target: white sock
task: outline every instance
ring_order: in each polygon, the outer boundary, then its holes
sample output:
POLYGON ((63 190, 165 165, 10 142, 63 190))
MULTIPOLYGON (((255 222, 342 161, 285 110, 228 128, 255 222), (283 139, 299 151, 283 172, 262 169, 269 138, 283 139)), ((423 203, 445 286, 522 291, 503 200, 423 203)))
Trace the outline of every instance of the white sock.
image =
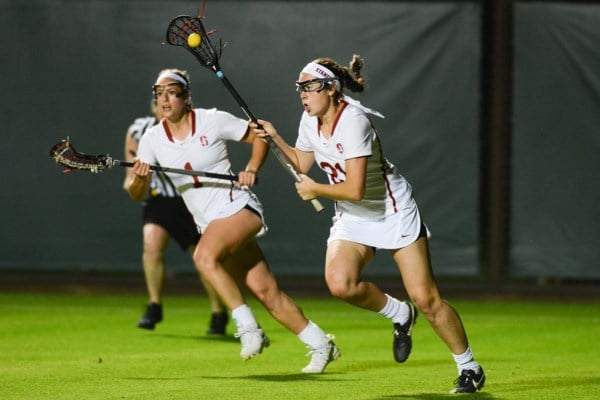
POLYGON ((474 360, 472 352, 470 348, 471 347, 467 347, 466 351, 460 355, 452 354, 452 355, 456 363, 459 375, 460 375, 463 370, 472 370, 476 373, 480 373, 480 368, 478 363, 474 360))
POLYGON ((238 307, 232 310, 232 318, 235 324, 238 328, 242 327, 251 329, 255 329, 259 326, 250 308, 247 304, 243 304, 238 307))
POLYGON ((297 335, 300 340, 312 349, 318 348, 327 340, 325 332, 318 326, 309 320, 307 326, 297 335))
POLYGON ((409 317, 409 307, 406 303, 399 300, 386 294, 387 302, 383 309, 378 312, 379 314, 391 319, 393 323, 397 323, 404 324, 408 321, 409 317))

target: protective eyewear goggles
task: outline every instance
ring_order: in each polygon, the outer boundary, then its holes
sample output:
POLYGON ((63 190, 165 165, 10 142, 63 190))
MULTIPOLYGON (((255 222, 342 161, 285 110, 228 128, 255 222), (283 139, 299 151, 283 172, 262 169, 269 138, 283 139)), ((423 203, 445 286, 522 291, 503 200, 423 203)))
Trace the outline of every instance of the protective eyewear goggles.
POLYGON ((156 84, 152 86, 153 97, 156 99, 166 93, 170 96, 175 96, 179 98, 184 97, 187 92, 187 88, 182 85, 178 83, 169 83, 165 85, 156 84))
POLYGON ((296 92, 320 92, 326 88, 326 86, 332 83, 332 78, 317 78, 312 80, 302 81, 296 82, 296 92))

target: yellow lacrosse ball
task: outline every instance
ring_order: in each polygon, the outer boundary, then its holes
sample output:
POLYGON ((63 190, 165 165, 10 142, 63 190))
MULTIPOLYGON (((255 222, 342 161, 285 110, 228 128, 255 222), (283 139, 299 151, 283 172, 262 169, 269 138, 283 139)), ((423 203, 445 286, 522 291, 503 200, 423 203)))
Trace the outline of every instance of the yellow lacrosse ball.
POLYGON ((200 46, 202 39, 200 34, 197 33, 193 33, 189 35, 187 39, 187 43, 190 48, 195 48, 199 46, 200 46))

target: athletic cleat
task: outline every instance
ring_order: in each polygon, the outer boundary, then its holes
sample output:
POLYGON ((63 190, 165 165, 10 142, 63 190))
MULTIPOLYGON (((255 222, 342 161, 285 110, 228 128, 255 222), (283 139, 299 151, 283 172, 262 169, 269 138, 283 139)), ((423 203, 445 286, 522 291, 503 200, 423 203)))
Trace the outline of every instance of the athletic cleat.
POLYGON ((229 319, 227 312, 222 312, 220 313, 212 313, 211 318, 209 329, 207 331, 207 335, 225 335, 226 331, 226 327, 229 319))
POLYGON ((481 372, 477 373, 472 370, 465 370, 461 371, 461 375, 455 380, 456 387, 449 392, 452 393, 474 393, 479 390, 483 388, 486 378, 483 370, 480 366, 480 371, 481 372))
POLYGON ((248 329, 238 328, 238 330, 233 336, 240 339, 242 348, 240 354, 243 359, 247 360, 261 353, 263 349, 269 346, 271 343, 261 328, 248 329))
POLYGON ((310 350, 308 354, 312 357, 310 363, 306 367, 302 369, 302 373, 313 374, 319 374, 323 372, 328 364, 340 357, 341 354, 338 347, 333 342, 334 336, 330 334, 326 334, 326 341, 318 348, 309 348, 310 350))
POLYGON ((155 328, 155 324, 161 322, 163 318, 162 315, 162 305, 155 303, 151 303, 147 305, 146 310, 144 314, 140 319, 137 324, 138 327, 144 329, 152 330, 155 328))
POLYGON ((393 340, 393 349, 394 357, 397 362, 401 363, 407 360, 410 354, 412 347, 412 341, 411 334, 418 314, 416 309, 412 303, 408 302, 406 303, 409 307, 409 320, 404 324, 394 323, 393 340))

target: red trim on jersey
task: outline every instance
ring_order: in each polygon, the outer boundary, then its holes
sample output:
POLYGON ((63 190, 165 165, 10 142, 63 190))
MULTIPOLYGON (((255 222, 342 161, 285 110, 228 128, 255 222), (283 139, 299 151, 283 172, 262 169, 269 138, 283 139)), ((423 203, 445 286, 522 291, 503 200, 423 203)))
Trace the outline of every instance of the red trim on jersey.
POLYGON ((168 138, 170 142, 174 142, 174 139, 172 134, 169 128, 167 123, 166 118, 162 120, 163 129, 165 130, 167 137, 168 138))
POLYGON ((384 179, 388 193, 389 197, 391 198, 394 210, 394 213, 397 213, 398 210, 397 209, 396 200, 390 188, 390 184, 386 174, 384 173, 384 179))
MULTIPOLYGON (((166 118, 162 120, 162 124, 167 136, 169 140, 169 141, 174 142, 174 138, 169 128, 167 123, 166 118)), ((194 136, 196 129, 196 120, 195 111, 193 110, 192 109, 191 114, 192 136, 194 136)))
MULTIPOLYGON (((388 194, 388 195, 392 201, 392 204, 394 209, 394 213, 398 213, 396 200, 390 187, 390 183, 387 177, 386 169, 385 168, 389 165, 384 155, 381 142, 382 141, 378 140, 379 146, 379 152, 382 158, 380 159, 381 169, 383 173, 383 176, 388 194)), ((373 125, 371 123, 374 133, 379 140, 378 134, 373 125)))
POLYGON ((193 110, 191 110, 191 117, 192 133, 192 137, 194 136, 196 129, 196 118, 195 111, 193 110))
MULTIPOLYGON (((342 102, 342 107, 333 124, 333 125, 331 133, 331 137, 334 135, 335 129, 340 118, 342 114, 342 113, 348 104, 347 102, 343 101, 342 102)), ((318 128, 317 132, 320 137, 320 135, 321 123, 319 118, 318 120, 318 128)))

